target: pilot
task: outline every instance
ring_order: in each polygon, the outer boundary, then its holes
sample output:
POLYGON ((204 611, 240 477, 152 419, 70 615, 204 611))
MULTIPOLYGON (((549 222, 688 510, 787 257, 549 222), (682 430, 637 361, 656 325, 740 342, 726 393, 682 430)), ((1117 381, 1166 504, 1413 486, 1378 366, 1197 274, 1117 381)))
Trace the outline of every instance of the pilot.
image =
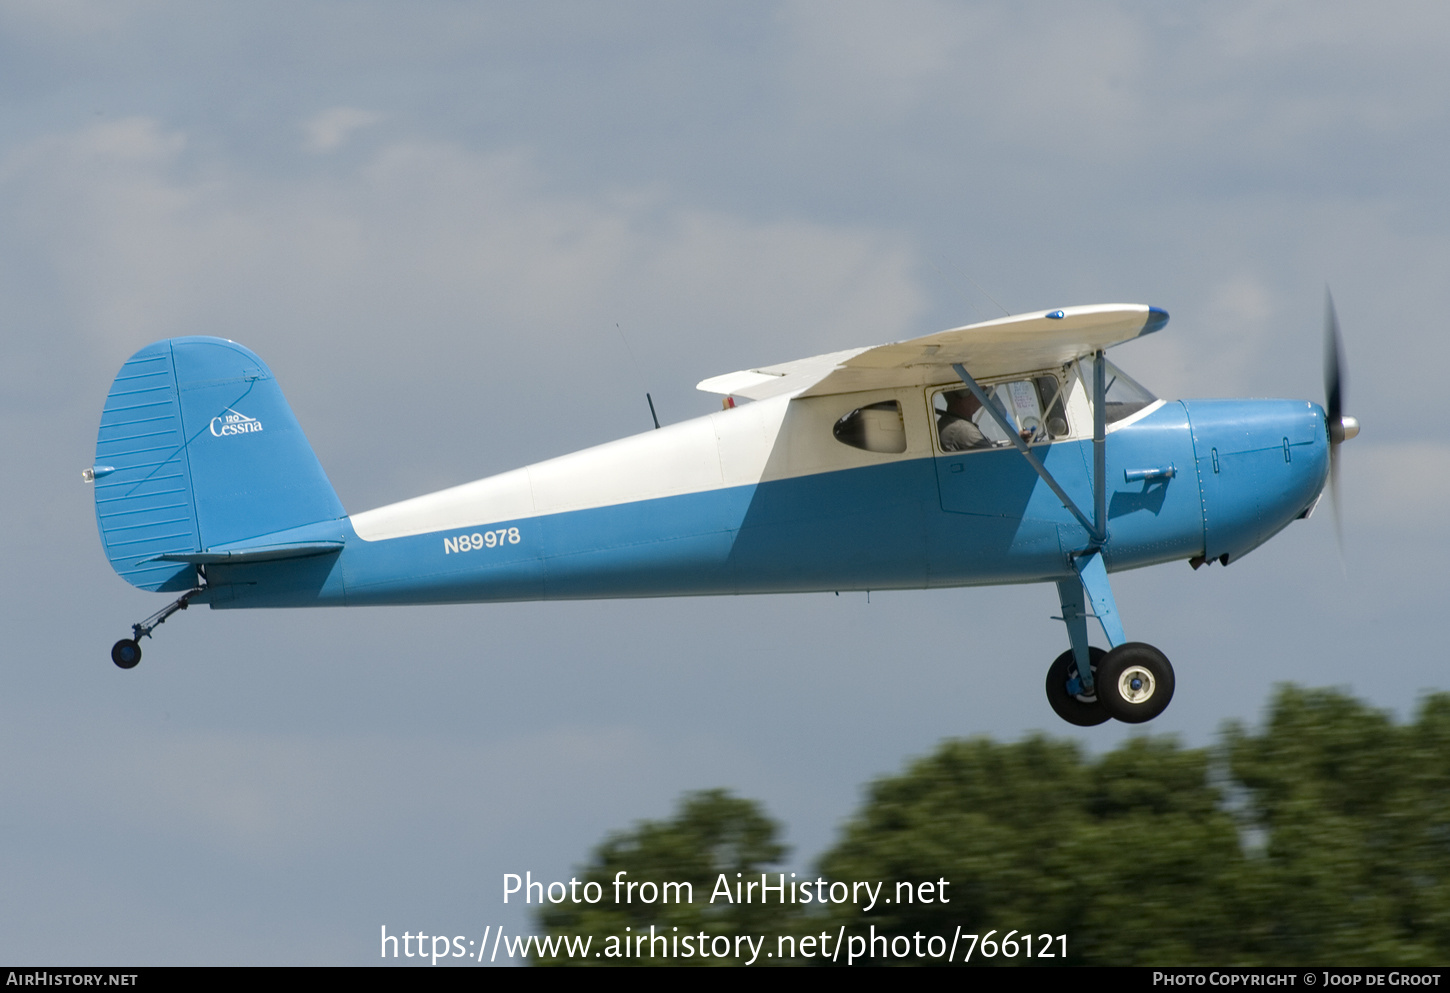
POLYGON ((946 451, 960 451, 992 447, 992 443, 984 434, 972 418, 981 410, 981 404, 969 390, 959 390, 945 393, 946 409, 939 417, 938 428, 942 449, 946 451))

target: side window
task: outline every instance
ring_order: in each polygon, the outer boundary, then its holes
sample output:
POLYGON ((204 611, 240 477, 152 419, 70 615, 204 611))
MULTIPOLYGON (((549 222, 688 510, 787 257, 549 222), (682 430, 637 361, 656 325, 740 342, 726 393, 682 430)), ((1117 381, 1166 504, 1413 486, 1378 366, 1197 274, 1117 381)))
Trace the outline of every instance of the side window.
POLYGON ((906 451, 907 443, 901 407, 898 401, 886 401, 855 409, 839 419, 833 427, 833 434, 838 441, 856 448, 878 453, 900 453, 906 451))
MULTIPOLYGON (((1014 432, 1033 445, 1068 436, 1069 428, 1064 409, 1064 398, 1060 380, 1055 375, 1043 374, 1032 378, 1006 382, 984 387, 989 399, 1014 432)), ((949 452, 1004 447, 1013 444, 995 418, 985 410, 970 390, 964 388, 938 392, 933 399, 941 450, 949 452)))

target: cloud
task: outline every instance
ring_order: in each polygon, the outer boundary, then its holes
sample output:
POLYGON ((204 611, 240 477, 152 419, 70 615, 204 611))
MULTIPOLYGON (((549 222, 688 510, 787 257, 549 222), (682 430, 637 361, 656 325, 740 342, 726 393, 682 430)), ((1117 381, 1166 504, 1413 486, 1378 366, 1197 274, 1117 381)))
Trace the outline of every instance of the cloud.
MULTIPOLYGON (((196 321, 230 310, 226 323, 255 323, 258 317, 325 312, 351 324, 351 335, 453 334, 459 321, 561 329, 631 297, 648 298, 698 325, 780 326, 810 322, 855 340, 875 341, 902 328, 918 304, 906 244, 889 232, 797 221, 757 220, 677 203, 655 190, 606 190, 592 196, 554 192, 539 165, 525 152, 479 153, 446 143, 397 140, 361 162, 327 175, 279 178, 241 171, 234 165, 184 155, 186 136, 151 119, 134 118, 36 140, 0 163, 0 207, 28 237, 76 305, 75 322, 90 332, 122 340, 197 331, 196 321)), ((314 137, 328 147, 362 118, 316 127, 314 137)))
POLYGON ((809 100, 809 110, 819 112, 825 104, 834 105, 840 115, 836 123, 883 120, 915 107, 953 64, 953 54, 961 46, 963 21, 972 22, 951 8, 930 1, 897 3, 888 7, 870 3, 786 4, 779 15, 792 44, 785 50, 785 74, 800 96, 809 100))
POLYGON ((1378 531, 1404 532, 1406 522, 1416 522, 1409 532, 1423 534, 1426 524, 1443 533, 1444 494, 1450 491, 1450 444, 1443 442, 1377 442, 1361 437, 1345 444, 1341 451, 1346 503, 1346 517, 1378 531))
POLYGON ((105 38, 107 34, 147 13, 158 11, 165 4, 160 0, 140 0, 136 2, 110 2, 106 0, 12 0, 6 6, 5 19, 17 25, 61 37, 76 35, 105 38))
POLYGON ((348 107, 337 107, 325 111, 309 119, 302 125, 305 136, 304 147, 308 152, 319 153, 334 151, 346 143, 355 131, 373 125, 381 120, 380 115, 360 109, 348 107))
MULTIPOLYGON (((140 117, 41 137, 0 161, 0 216, 16 235, 6 245, 35 277, 13 295, 22 299, 44 285, 50 333, 13 341, 9 376, 28 377, 63 354, 94 363, 105 382, 128 354, 153 339, 206 333, 241 341, 260 353, 289 387, 289 394, 326 464, 396 465, 397 489, 374 470, 362 475, 394 499, 422 486, 469 479, 425 474, 447 469, 416 445, 419 438, 474 449, 479 412, 543 410, 531 423, 569 433, 558 449, 603 441, 622 432, 577 414, 643 391, 648 374, 657 399, 677 387, 664 409, 679 415, 693 382, 735 368, 905 337, 923 303, 909 243, 891 231, 794 219, 756 218, 682 202, 657 188, 562 192, 524 148, 484 153, 446 142, 393 139, 358 159, 328 160, 322 171, 258 172, 193 150, 185 132, 140 117), (647 366, 632 369, 619 346, 616 321, 647 366), (345 425, 363 415, 374 419, 366 438, 345 425)), ((460 471, 481 476, 546 454, 526 430, 500 438, 487 463, 460 471)), ((316 130, 324 145, 362 119, 349 111, 316 130)))

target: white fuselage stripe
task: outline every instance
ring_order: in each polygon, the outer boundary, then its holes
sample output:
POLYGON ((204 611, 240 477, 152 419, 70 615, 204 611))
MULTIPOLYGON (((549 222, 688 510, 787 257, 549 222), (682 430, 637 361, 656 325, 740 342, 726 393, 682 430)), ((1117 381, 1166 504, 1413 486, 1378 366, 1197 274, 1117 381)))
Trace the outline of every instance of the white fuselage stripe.
POLYGON ((361 539, 372 541, 489 524, 758 483, 764 478, 789 402, 786 398, 750 404, 620 440, 352 516, 352 526, 361 539))

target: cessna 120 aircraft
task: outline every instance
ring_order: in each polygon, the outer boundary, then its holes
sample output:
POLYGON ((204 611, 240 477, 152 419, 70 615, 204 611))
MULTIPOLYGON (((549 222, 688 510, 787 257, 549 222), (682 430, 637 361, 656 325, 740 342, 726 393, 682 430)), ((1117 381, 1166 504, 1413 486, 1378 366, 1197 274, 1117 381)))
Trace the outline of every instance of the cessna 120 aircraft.
POLYGON ((140 639, 189 603, 229 608, 446 603, 950 587, 1055 582, 1071 647, 1047 669, 1046 694, 1057 715, 1078 726, 1151 720, 1174 694, 1174 669, 1159 649, 1125 639, 1108 573, 1173 561, 1231 563, 1313 509, 1333 471, 1337 446, 1359 428, 1341 409, 1338 332, 1331 303, 1327 318, 1326 405, 1290 400, 1159 400, 1105 359, 1105 349, 1163 328, 1168 313, 1143 305, 1082 306, 1010 316, 892 344, 848 350, 706 379, 698 388, 726 396, 720 412, 359 514, 345 512, 268 367, 239 343, 208 337, 180 337, 148 345, 123 364, 103 409, 92 480, 102 544, 116 573, 140 589, 182 594, 113 647, 114 664, 129 670, 141 660, 140 639), (1088 619, 1098 620, 1110 650, 1089 646, 1088 619))

